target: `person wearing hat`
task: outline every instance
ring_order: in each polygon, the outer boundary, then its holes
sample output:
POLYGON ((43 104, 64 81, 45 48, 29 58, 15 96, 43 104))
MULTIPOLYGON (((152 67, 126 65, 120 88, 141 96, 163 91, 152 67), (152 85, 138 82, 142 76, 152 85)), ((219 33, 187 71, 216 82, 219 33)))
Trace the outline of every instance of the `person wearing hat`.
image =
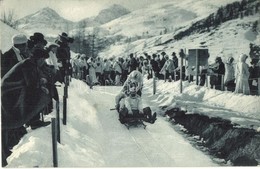
POLYGON ((163 67, 166 61, 166 58, 165 57, 167 56, 165 52, 164 51, 161 53, 161 57, 162 56, 160 60, 160 64, 161 68, 163 67))
POLYGON ((217 65, 216 69, 212 69, 215 74, 216 74, 215 87, 216 90, 221 90, 222 76, 224 76, 225 72, 225 65, 222 60, 221 57, 216 57, 215 62, 218 66, 217 65))
POLYGON ((230 56, 225 64, 225 71, 224 82, 224 86, 226 86, 228 92, 229 91, 234 91, 235 87, 235 72, 234 63, 233 65, 234 58, 231 56, 230 56))
POLYGON ((60 67, 61 75, 64 83, 65 76, 70 75, 72 75, 72 67, 70 63, 71 56, 70 51, 69 43, 73 43, 73 38, 71 38, 67 35, 68 34, 64 32, 60 35, 59 36, 59 40, 58 38, 56 43, 60 46, 57 49, 57 53, 56 55, 59 63, 60 62, 62 65, 62 67, 60 67))
POLYGON ((127 97, 120 103, 119 112, 119 119, 122 124, 123 124, 127 122, 126 118, 144 118, 143 120, 147 122, 152 124, 155 122, 156 118, 156 114, 155 112, 152 116, 151 111, 152 110, 148 107, 143 109, 141 97, 137 94, 137 83, 133 82, 131 84, 130 82, 128 89, 129 89, 129 93, 127 97))
POLYGON ((11 49, 4 53, 2 57, 1 58, 1 78, 16 64, 21 61, 25 58, 26 58, 25 53, 26 53, 27 45, 27 37, 23 34, 17 34, 12 37, 12 43, 13 45, 11 49))
POLYGON ((260 67, 256 64, 258 64, 259 59, 255 58, 252 58, 250 64, 252 65, 249 68, 249 73, 250 73, 249 77, 249 81, 250 93, 253 94, 257 94, 257 87, 258 80, 257 80, 260 76, 260 67))
MULTIPOLYGON (((42 67, 45 63, 45 59, 48 57, 48 53, 41 49, 35 49, 31 57, 23 60, 18 63, 9 71, 5 74, 1 80, 1 113, 2 145, 2 157, 8 157, 11 153, 9 148, 11 148, 18 143, 20 139, 23 135, 16 135, 16 137, 8 137, 10 131, 21 128, 33 118, 37 114, 42 111, 45 106, 51 101, 49 96, 49 92, 46 86, 47 81, 42 72, 42 67)), ((35 121, 37 122, 31 123, 31 128, 34 129, 50 124, 50 122, 35 121)), ((6 160, 2 158, 3 162, 6 162, 6 160)))
POLYGON ((57 72, 60 69, 58 68, 62 66, 61 63, 58 63, 58 60, 56 56, 57 48, 60 46, 57 43, 51 42, 47 44, 46 49, 47 50, 49 54, 49 58, 46 59, 46 63, 49 65, 55 66, 54 67, 57 72))
POLYGON ((239 61, 236 66, 236 73, 235 78, 236 76, 236 82, 235 93, 242 93, 246 95, 248 95, 250 94, 249 81, 248 83, 249 75, 249 69, 248 71, 249 66, 247 65, 246 60, 248 57, 247 55, 243 54, 241 54, 239 58, 239 61))

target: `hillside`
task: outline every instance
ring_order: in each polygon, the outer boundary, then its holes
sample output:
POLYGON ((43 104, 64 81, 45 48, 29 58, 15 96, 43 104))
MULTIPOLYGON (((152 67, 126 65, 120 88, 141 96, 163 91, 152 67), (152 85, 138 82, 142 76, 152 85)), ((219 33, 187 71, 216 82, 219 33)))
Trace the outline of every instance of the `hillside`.
POLYGON ((41 32, 45 35, 47 35, 51 37, 56 37, 57 35, 63 31, 67 31, 70 30, 73 26, 73 22, 65 19, 58 14, 57 12, 52 9, 48 7, 46 7, 30 15, 24 17, 18 20, 18 29, 23 31, 29 35, 31 35, 35 32, 41 32))
POLYGON ((105 9, 101 10, 97 16, 84 19, 80 21, 76 22, 70 21, 62 17, 54 10, 48 7, 46 7, 30 15, 24 17, 18 20, 18 29, 19 29, 30 35, 37 31, 38 32, 42 32, 45 36, 52 37, 56 37, 58 33, 64 32, 62 31, 68 32, 74 29, 81 28, 93 27, 97 27, 112 20, 127 14, 131 12, 130 11, 122 6, 114 4, 105 9))
MULTIPOLYGON (((181 3, 173 3, 175 2, 149 7, 141 11, 136 11, 124 17, 115 20, 102 26, 105 28, 114 28, 114 34, 124 34, 128 37, 123 41, 126 43, 119 43, 101 54, 103 56, 125 56, 132 52, 141 54, 146 51, 150 54, 162 51, 163 49, 169 55, 173 52, 178 53, 181 48, 186 49, 187 53, 189 48, 201 48, 205 47, 209 49, 210 56, 209 61, 212 62, 216 56, 222 56, 226 61, 226 57, 232 55, 236 60, 241 53, 249 54, 249 44, 254 43, 259 45, 260 19, 260 13, 256 11, 251 14, 245 15, 242 17, 238 16, 233 18, 224 20, 217 24, 217 20, 213 22, 218 25, 211 28, 205 27, 204 30, 199 26, 204 24, 210 16, 218 16, 219 11, 229 7, 228 3, 232 4, 235 1, 218 1, 218 3, 209 5, 212 2, 202 1, 196 1, 192 5, 190 1, 184 1, 181 3), (152 11, 163 13, 168 15, 169 11, 164 13, 164 11, 168 9, 178 9, 179 17, 173 17, 174 20, 165 25, 173 28, 165 31, 160 29, 157 29, 160 22, 152 22, 144 27, 144 23, 151 20, 147 19, 152 16, 152 11), (186 17, 181 22, 176 20, 180 19, 182 15, 186 17), (208 10, 204 11, 206 9, 206 5, 211 6, 208 10), (185 10, 186 5, 190 7, 188 9, 192 11, 185 10), (196 10, 202 3, 201 10, 196 10), (141 15, 142 12, 149 15, 141 15), (256 28, 253 28, 256 22, 257 24, 256 28), (145 29, 146 33, 142 34, 145 29)), ((250 8, 256 7, 256 1, 249 1, 248 3, 250 8)), ((164 15, 156 15, 160 17, 164 15)), ((246 9, 241 11, 246 12, 246 9)))

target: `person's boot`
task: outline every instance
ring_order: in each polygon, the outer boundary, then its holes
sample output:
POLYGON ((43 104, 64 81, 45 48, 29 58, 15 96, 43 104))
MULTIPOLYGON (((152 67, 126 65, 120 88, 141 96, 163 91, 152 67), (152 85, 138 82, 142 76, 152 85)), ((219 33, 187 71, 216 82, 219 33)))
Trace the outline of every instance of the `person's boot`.
POLYGON ((37 121, 31 123, 30 126, 32 130, 42 127, 48 126, 48 125, 52 123, 49 121, 44 122, 44 121, 37 120, 37 121))

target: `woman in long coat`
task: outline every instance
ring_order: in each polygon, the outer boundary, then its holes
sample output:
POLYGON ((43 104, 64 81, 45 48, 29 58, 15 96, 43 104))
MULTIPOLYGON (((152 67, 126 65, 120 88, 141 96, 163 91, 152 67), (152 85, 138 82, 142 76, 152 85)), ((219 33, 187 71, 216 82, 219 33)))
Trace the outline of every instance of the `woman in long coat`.
POLYGON ((234 59, 233 57, 229 57, 227 63, 225 63, 225 71, 226 69, 224 79, 224 84, 227 88, 228 91, 234 91, 235 85, 234 80, 235 82, 235 70, 234 65, 233 63, 234 59))
POLYGON ((242 93, 246 95, 248 95, 250 94, 250 90, 248 81, 249 77, 249 66, 245 63, 248 56, 244 54, 242 54, 239 59, 239 62, 237 63, 236 70, 236 84, 235 93, 242 93))

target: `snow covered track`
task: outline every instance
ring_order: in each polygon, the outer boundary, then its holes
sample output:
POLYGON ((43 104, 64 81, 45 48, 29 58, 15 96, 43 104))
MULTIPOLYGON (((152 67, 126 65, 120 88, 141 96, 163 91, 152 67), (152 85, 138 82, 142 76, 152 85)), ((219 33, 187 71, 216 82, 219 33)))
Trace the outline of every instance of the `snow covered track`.
POLYGON ((146 130, 141 127, 131 127, 129 130, 118 121, 118 115, 116 111, 110 111, 108 110, 114 106, 114 100, 115 94, 117 94, 121 87, 101 86, 96 86, 86 97, 89 103, 95 107, 101 126, 101 131, 96 131, 104 134, 102 139, 98 141, 103 146, 103 155, 105 163, 105 167, 162 167, 185 166, 217 166, 211 160, 210 158, 190 145, 184 138, 174 131, 171 125, 160 117, 158 119, 153 125, 147 124, 146 130))
MULTIPOLYGON (((195 148, 182 134, 174 130, 174 126, 163 117, 159 115, 155 123, 151 124, 147 123, 146 129, 133 127, 128 130, 125 126, 120 123, 118 119, 118 112, 109 110, 115 106, 114 98, 122 87, 108 86, 94 86, 92 91, 84 82, 73 79, 69 87, 67 125, 61 125, 61 144, 58 144, 58 166, 61 167, 173 167, 182 166, 189 167, 206 166, 210 167, 219 165, 212 161, 210 156, 195 148)), ((22 139, 17 146, 15 146, 12 154, 8 159, 9 167, 31 167, 35 166, 44 167, 52 167, 51 127, 49 126, 28 132, 22 139)), ((157 95, 157 99, 153 97, 149 87, 150 83, 146 81, 144 89, 143 98, 144 107, 151 106, 153 113, 160 106, 171 101, 174 97, 165 98, 164 94, 157 95)), ((55 111, 45 118, 46 121, 55 116, 55 111)), ((173 93, 170 95, 181 97, 174 93, 175 84, 173 82, 173 93)), ((61 99, 63 92, 63 88, 58 88, 61 99)), ((191 87, 189 92, 192 93, 191 87)))

